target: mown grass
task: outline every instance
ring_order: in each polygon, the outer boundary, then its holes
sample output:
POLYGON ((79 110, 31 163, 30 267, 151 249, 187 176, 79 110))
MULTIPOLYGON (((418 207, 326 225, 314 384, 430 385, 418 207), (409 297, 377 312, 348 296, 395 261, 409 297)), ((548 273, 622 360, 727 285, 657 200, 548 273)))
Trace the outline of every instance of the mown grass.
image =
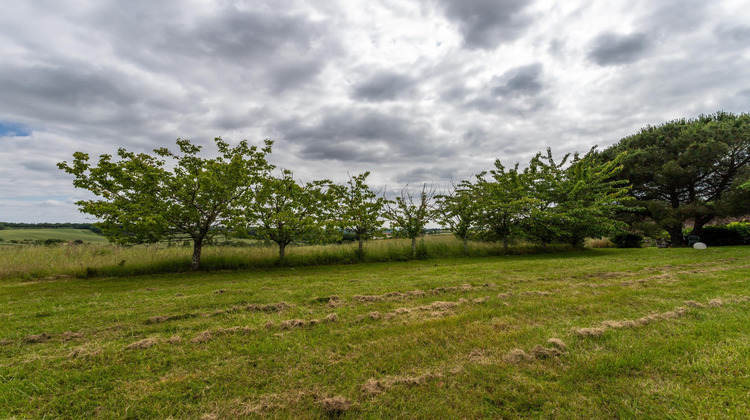
POLYGON ((747 321, 750 311, 750 248, 734 247, 697 251, 690 249, 602 249, 580 252, 482 258, 453 258, 337 266, 283 267, 252 270, 110 278, 3 281, 0 305, 0 417, 133 418, 226 418, 249 417, 302 418, 746 418, 750 417, 750 344, 747 321))
MULTIPOLYGON (((192 247, 166 247, 160 244, 125 247, 110 245, 32 246, 0 248, 0 279, 21 277, 27 279, 62 276, 93 277, 139 275, 190 271, 192 247)), ((366 243, 366 252, 363 258, 356 256, 357 244, 305 246, 290 246, 285 259, 281 264, 278 258, 278 248, 272 245, 243 247, 207 246, 203 248, 201 266, 203 271, 235 269, 268 268, 281 265, 290 266, 301 266, 347 264, 366 262, 406 261, 412 259, 410 241, 406 239, 372 240, 366 243)), ((427 236, 419 242, 419 258, 439 258, 463 256, 464 252, 461 242, 450 235, 427 236)), ((500 255, 506 253, 498 243, 471 242, 469 248, 469 255, 474 256, 500 255)), ((546 251, 529 246, 518 246, 511 249, 512 253, 551 252, 566 248, 550 246, 546 251)))
POLYGON ((49 229, 6 229, 0 230, 0 238, 2 241, 0 244, 11 245, 10 241, 14 240, 19 242, 24 241, 43 241, 49 239, 56 239, 66 241, 74 241, 79 240, 86 243, 99 244, 107 244, 108 240, 103 236, 85 229, 59 228, 49 229))

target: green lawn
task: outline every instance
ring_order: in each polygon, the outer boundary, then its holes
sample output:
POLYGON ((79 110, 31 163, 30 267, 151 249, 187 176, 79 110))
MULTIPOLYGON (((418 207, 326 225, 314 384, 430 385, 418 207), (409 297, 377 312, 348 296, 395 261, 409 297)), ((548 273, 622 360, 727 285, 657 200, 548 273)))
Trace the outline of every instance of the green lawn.
POLYGON ((105 244, 109 241, 103 236, 86 229, 76 229, 60 228, 58 229, 12 229, 0 230, 0 237, 3 241, 0 244, 7 244, 12 240, 20 241, 29 240, 33 241, 37 240, 58 239, 66 241, 71 241, 80 240, 87 243, 98 244, 105 244))
POLYGON ((695 249, 594 250, 556 254, 432 260, 335 266, 94 279, 8 280, 0 281, 0 418, 226 418, 249 417, 299 418, 333 417, 350 418, 750 418, 750 247, 695 249))

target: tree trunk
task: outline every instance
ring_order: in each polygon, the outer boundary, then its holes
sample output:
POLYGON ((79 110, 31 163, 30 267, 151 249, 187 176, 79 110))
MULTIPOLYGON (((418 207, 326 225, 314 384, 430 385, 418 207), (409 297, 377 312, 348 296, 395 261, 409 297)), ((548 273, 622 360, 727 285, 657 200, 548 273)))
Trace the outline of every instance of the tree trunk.
POLYGON ((507 254, 508 248, 508 238, 507 234, 504 233, 502 236, 503 249, 507 254))
POLYGON ((198 239, 194 239, 194 249, 191 264, 191 271, 197 271, 200 267, 200 261, 203 242, 203 238, 198 239))
POLYGON ((279 243, 279 259, 283 261, 285 257, 285 249, 287 245, 288 244, 285 244, 279 243))
POLYGON ((359 237, 358 243, 359 251, 359 255, 362 256, 363 254, 363 243, 364 241, 362 237, 359 237))
POLYGON ((703 216, 699 216, 695 217, 694 221, 694 225, 692 231, 691 230, 691 235, 696 235, 700 236, 703 227, 715 217, 711 216, 705 215, 703 216))
POLYGON ((412 257, 416 259, 417 255, 416 241, 416 237, 412 237, 414 238, 411 238, 412 253, 412 257))
POLYGON ((463 246, 465 255, 469 255, 468 248, 468 240, 465 236, 463 239, 463 246))
POLYGON ((681 247, 685 245, 685 240, 683 236, 682 230, 682 226, 670 226, 664 229, 669 233, 671 245, 677 247, 681 247))

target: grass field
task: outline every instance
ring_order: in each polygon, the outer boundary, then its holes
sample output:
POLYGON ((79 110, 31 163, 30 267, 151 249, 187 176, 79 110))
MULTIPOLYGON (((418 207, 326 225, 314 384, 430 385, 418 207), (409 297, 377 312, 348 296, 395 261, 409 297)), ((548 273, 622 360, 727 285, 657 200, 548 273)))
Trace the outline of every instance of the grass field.
MULTIPOLYGON (((189 271, 192 253, 192 247, 169 247, 163 244, 124 247, 109 245, 64 246, 27 246, 5 247, 0 254, 0 279, 22 277, 29 279, 61 276, 92 277, 133 275, 189 271)), ((302 266, 348 264, 359 262, 374 262, 403 261, 411 259, 410 239, 389 239, 366 242, 364 261, 356 257, 357 243, 307 246, 289 246, 284 264, 288 266, 302 266)), ((266 268, 278 266, 278 248, 271 246, 238 247, 206 246, 203 250, 201 264, 203 270, 266 268)), ((419 242, 420 258, 437 258, 462 256, 464 252, 461 243, 451 235, 432 235, 419 242)), ((469 242, 470 256, 500 255, 505 253, 499 244, 482 242, 469 242)), ((550 247, 546 250, 536 249, 532 246, 517 246, 510 249, 514 253, 557 252, 565 247, 550 247)))
POLYGON ((98 244, 105 244, 109 242, 104 236, 97 234, 89 230, 81 229, 55 228, 57 229, 10 229, 0 230, 0 238, 3 244, 7 244, 12 240, 21 242, 27 240, 33 241, 38 240, 57 239, 65 241, 73 241, 80 240, 87 243, 98 244))
POLYGON ((750 411, 750 248, 734 247, 699 251, 684 249, 591 250, 558 254, 448 259, 335 266, 92 279, 6 280, 0 283, 0 418, 229 418, 246 417, 311 418, 749 418, 750 411))

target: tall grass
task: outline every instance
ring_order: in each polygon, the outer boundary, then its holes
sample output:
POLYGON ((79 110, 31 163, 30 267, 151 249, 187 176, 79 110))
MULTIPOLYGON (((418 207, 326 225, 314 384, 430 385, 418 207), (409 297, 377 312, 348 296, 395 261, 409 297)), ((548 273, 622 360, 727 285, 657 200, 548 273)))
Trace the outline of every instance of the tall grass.
MULTIPOLYGON (((0 278, 44 278, 64 275, 78 277, 120 276, 189 271, 192 249, 180 247, 140 246, 123 247, 112 245, 0 247, 0 278)), ((294 266, 349 264, 361 262, 377 262, 412 260, 410 240, 406 239, 371 240, 365 244, 365 255, 357 256, 357 244, 343 244, 290 247, 283 263, 278 260, 278 250, 276 246, 233 247, 211 246, 203 248, 201 263, 202 270, 265 268, 281 265, 294 266)), ((449 235, 433 235, 420 240, 418 248, 418 259, 456 257, 465 255, 461 242, 449 235)), ((480 242, 470 242, 468 256, 480 256, 501 255, 506 253, 499 244, 480 242)), ((545 250, 526 245, 519 245, 508 250, 513 254, 539 252, 545 250)), ((546 251, 554 251, 560 248, 550 247, 546 251)))

